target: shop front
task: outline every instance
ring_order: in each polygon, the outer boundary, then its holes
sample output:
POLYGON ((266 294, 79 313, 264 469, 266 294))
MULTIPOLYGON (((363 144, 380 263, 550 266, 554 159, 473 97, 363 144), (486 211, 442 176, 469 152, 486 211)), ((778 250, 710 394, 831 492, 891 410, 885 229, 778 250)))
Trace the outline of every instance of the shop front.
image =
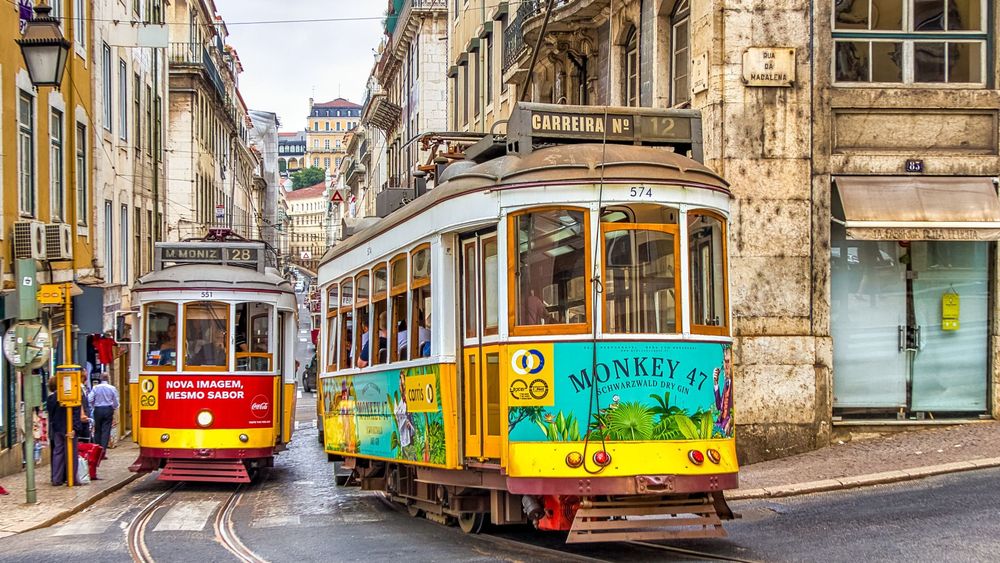
POLYGON ((991 371, 990 322, 992 317, 996 240, 1000 239, 1000 203, 993 178, 971 177, 835 177, 831 234, 831 331, 833 342, 833 415, 848 418, 890 418, 905 419, 976 418, 989 412, 991 371))

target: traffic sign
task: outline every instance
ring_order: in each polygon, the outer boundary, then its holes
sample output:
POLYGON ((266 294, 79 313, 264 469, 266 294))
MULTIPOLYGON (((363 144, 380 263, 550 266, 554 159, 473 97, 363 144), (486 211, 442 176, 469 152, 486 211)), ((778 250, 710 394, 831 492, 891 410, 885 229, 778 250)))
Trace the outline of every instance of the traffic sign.
POLYGON ((225 204, 217 204, 215 207, 215 220, 221 220, 225 218, 225 204))
POLYGON ((342 191, 338 189, 333 191, 331 198, 331 203, 344 203, 344 199, 342 191))

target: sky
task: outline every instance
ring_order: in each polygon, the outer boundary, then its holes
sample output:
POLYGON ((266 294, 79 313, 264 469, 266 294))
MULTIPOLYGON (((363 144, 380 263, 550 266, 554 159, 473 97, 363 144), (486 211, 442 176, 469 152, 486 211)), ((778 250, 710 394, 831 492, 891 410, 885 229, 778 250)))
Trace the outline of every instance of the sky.
POLYGON ((388 3, 384 0, 214 0, 219 14, 225 21, 229 32, 228 43, 237 51, 244 70, 240 77, 240 91, 249 109, 277 112, 281 123, 281 132, 305 129, 309 97, 320 103, 342 97, 361 104, 368 75, 374 62, 374 50, 383 37, 381 18, 388 3), (312 18, 372 18, 343 21, 312 22, 312 18), (270 22, 294 20, 294 23, 240 23, 245 22, 270 22))

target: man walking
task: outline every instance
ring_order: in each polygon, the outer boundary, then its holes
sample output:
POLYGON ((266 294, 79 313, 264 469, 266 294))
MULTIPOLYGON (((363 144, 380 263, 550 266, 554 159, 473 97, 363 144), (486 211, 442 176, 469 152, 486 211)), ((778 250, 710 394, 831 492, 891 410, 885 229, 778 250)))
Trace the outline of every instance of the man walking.
POLYGON ((94 412, 94 441, 106 450, 109 442, 114 414, 115 410, 119 408, 119 394, 117 389, 109 383, 109 377, 106 373, 101 375, 100 383, 93 387, 89 395, 90 403, 94 412))

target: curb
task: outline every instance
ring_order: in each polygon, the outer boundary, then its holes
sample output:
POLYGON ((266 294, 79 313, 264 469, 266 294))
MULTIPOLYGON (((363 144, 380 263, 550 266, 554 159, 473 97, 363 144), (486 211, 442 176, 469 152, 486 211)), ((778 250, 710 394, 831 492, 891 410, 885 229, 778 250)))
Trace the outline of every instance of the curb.
POLYGON ((149 473, 134 473, 115 483, 111 484, 106 488, 95 494, 83 500, 82 502, 51 517, 41 523, 31 526, 25 529, 14 532, 15 535, 51 526, 69 517, 78 513, 113 493, 121 489, 130 483, 149 473))
POLYGON ((980 469, 996 467, 1000 467, 1000 457, 973 460, 935 465, 856 476, 850 476, 793 484, 742 490, 737 489, 730 494, 726 493, 726 500, 746 500, 787 497, 815 493, 849 489, 914 480, 932 476, 980 469))

